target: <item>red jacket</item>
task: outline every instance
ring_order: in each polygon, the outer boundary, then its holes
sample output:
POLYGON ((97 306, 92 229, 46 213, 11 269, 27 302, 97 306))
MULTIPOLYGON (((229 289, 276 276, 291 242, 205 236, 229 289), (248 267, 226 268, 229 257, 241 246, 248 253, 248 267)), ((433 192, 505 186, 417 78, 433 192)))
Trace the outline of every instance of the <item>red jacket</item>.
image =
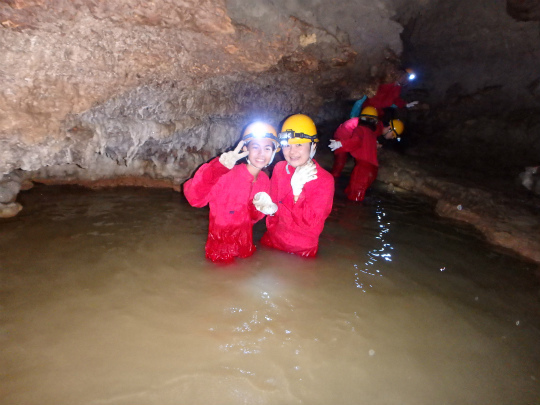
POLYGON ((295 202, 290 182, 295 169, 290 166, 288 168, 290 173, 286 172, 287 161, 280 161, 274 168, 271 181, 271 193, 272 201, 278 205, 278 210, 274 216, 268 216, 266 221, 267 231, 263 236, 261 243, 270 247, 303 256, 315 256, 318 250, 319 236, 323 229, 325 221, 331 212, 334 193, 334 177, 321 167, 318 163, 314 161, 317 168, 317 179, 306 183, 296 203, 295 202))
POLYGON ((252 235, 253 224, 264 217, 262 213, 256 210, 252 202, 254 195, 260 191, 270 193, 270 180, 264 172, 259 173, 256 182, 245 164, 236 165, 230 170, 221 164, 217 158, 199 168, 192 179, 188 180, 184 185, 184 193, 189 203, 195 207, 202 207, 209 204, 209 232, 205 248, 206 252, 206 257, 215 262, 231 262, 235 256, 248 257, 255 251, 252 235))
POLYGON ((359 118, 355 117, 348 120, 341 124, 337 129, 334 134, 334 139, 341 141, 348 139, 350 139, 354 130, 358 125, 359 118))
POLYGON ((362 109, 368 106, 372 106, 376 108, 380 116, 382 116, 382 109, 395 105, 399 108, 405 107, 406 103, 400 96, 402 87, 396 83, 380 84, 376 93, 372 98, 368 98, 363 104, 362 109))
POLYGON ((359 124, 352 132, 352 136, 348 139, 341 140, 342 147, 335 151, 349 152, 357 160, 363 160, 375 166, 378 166, 377 153, 377 137, 379 133, 379 128, 375 131, 373 131, 369 128, 359 124))

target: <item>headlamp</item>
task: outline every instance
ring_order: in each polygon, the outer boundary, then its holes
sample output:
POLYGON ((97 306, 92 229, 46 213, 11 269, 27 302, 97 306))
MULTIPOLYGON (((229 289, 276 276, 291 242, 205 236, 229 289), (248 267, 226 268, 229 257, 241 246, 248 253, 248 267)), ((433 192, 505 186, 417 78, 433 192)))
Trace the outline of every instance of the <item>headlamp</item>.
POLYGON ((278 135, 279 141, 282 146, 284 146, 288 145, 289 139, 290 139, 294 138, 295 134, 294 131, 286 131, 284 132, 280 132, 278 135))
POLYGON ((416 77, 417 76, 413 73, 410 73, 408 77, 408 80, 411 81, 415 79, 416 77))
POLYGON ((288 145, 290 140, 293 139, 306 139, 312 142, 318 142, 317 135, 309 135, 302 133, 298 133, 294 131, 290 130, 289 130, 278 133, 278 137, 281 145, 288 145))
POLYGON ((272 134, 267 133, 267 129, 265 124, 260 123, 255 123, 252 130, 251 135, 255 138, 259 138, 270 137, 272 134))

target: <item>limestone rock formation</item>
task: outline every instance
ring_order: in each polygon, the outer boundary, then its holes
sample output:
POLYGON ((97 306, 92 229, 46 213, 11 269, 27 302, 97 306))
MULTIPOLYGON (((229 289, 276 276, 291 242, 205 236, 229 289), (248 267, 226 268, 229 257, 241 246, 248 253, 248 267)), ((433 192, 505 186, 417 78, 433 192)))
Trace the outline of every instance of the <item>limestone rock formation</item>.
POLYGON ((59 1, 12 0, 0 4, 0 75, 3 83, 0 100, 0 174, 23 170, 25 177, 40 181, 94 185, 113 184, 140 184, 178 187, 202 163, 235 143, 243 126, 255 119, 265 119, 277 126, 287 115, 300 111, 325 120, 334 118, 342 113, 338 108, 325 106, 346 98, 351 89, 357 90, 370 82, 358 72, 365 72, 386 53, 401 53, 400 24, 392 20, 392 1, 361 6, 358 16, 346 12, 354 3, 333 4, 318 3, 306 8, 302 2, 275 2, 255 1, 245 8, 245 2, 216 0, 158 1, 153 2, 108 0, 97 2, 89 0, 59 1))
POLYGON ((153 2, 151 6, 139 1, 64 2, 14 1, 0 4, 0 45, 3 51, 1 66, 3 87, 0 102, 0 173, 8 173, 14 170, 36 171, 38 176, 76 175, 88 179, 129 175, 145 175, 179 181, 204 160, 234 143, 241 127, 250 119, 261 117, 278 122, 285 114, 300 110, 316 112, 322 101, 320 86, 329 86, 344 75, 331 72, 334 67, 347 65, 353 60, 354 52, 346 40, 289 15, 281 15, 280 25, 269 34, 231 20, 222 1, 153 2))

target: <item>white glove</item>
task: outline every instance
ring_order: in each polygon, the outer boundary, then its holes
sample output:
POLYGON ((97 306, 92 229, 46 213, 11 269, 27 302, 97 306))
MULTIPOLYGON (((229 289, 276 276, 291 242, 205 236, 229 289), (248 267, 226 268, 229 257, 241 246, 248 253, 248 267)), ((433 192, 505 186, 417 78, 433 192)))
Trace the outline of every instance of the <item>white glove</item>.
POLYGON ((332 139, 330 141, 329 149, 330 148, 332 152, 342 147, 342 143, 339 141, 332 139))
POLYGON ((272 202, 271 197, 265 192, 258 192, 253 199, 253 203, 256 209, 266 215, 272 215, 276 213, 278 209, 278 206, 272 202))
POLYGON ((219 161, 221 164, 229 169, 232 169, 237 161, 247 156, 249 153, 248 151, 244 152, 240 152, 244 144, 244 141, 240 141, 236 148, 232 151, 226 152, 220 156, 219 161))
POLYGON ((418 101, 413 101, 411 102, 406 104, 406 108, 410 108, 415 106, 420 102, 418 101))
POLYGON ((298 196, 300 195, 305 184, 310 181, 317 179, 317 170, 316 165, 310 160, 303 166, 297 167, 291 179, 291 186, 293 191, 293 195, 298 196))

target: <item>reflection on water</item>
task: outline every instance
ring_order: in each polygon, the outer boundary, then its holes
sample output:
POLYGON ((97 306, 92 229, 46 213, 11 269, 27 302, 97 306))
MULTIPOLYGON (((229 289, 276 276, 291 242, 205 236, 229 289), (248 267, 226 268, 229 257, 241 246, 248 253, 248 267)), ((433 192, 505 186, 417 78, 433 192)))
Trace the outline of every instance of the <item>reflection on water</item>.
POLYGON ((362 265, 354 264, 356 280, 355 281, 356 286, 366 293, 366 287, 373 288, 371 284, 365 286, 359 273, 372 276, 382 276, 377 264, 378 260, 392 261, 392 255, 388 252, 393 249, 392 245, 390 243, 386 243, 384 235, 390 231, 389 222, 385 222, 386 213, 379 202, 374 213, 376 217, 379 228, 379 232, 375 239, 380 241, 380 247, 377 247, 366 253, 367 260, 362 267, 362 265))
MULTIPOLYGON (((0 403, 5 404, 310 404, 539 404, 540 336, 539 285, 534 266, 485 244, 472 229, 433 216, 426 202, 408 197, 375 195, 363 204, 350 203, 338 195, 323 235, 318 259, 305 259, 260 247, 254 256, 220 268, 203 258, 209 211, 190 207, 180 194, 165 190, 125 189, 94 191, 63 187, 37 187, 19 196, 25 208, 18 217, 0 222, 0 342, 0 403)), ((257 242, 263 234, 265 223, 258 223, 254 233, 257 242)))

